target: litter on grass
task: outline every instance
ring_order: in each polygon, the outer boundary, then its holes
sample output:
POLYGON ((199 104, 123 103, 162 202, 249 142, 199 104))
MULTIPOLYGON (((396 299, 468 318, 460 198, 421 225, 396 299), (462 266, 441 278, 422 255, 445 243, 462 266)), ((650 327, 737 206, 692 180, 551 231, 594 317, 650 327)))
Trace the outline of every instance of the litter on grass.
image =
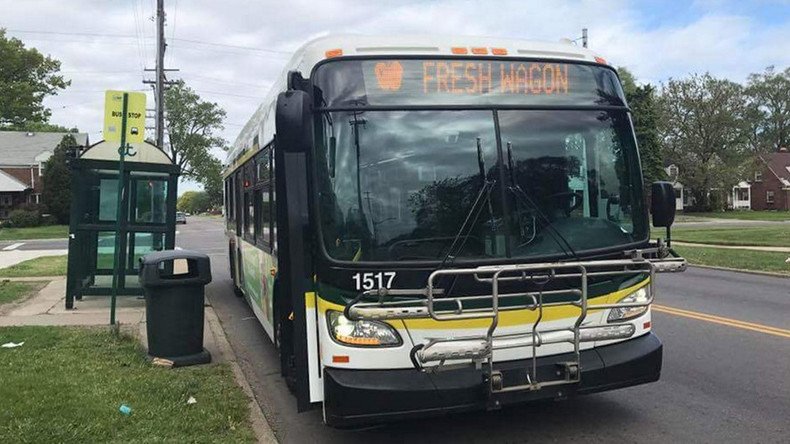
POLYGON ((24 341, 19 343, 10 342, 0 345, 0 347, 5 348, 14 348, 22 346, 25 342, 24 341))
POLYGON ((124 404, 122 404, 119 408, 119 412, 124 415, 127 416, 131 415, 132 411, 132 408, 124 404))
POLYGON ((192 396, 190 396, 188 400, 185 402, 189 405, 198 403, 197 402, 197 400, 192 396))
POLYGON ((151 361, 153 365, 171 368, 174 366, 174 362, 171 360, 166 359, 162 358, 155 358, 151 361))

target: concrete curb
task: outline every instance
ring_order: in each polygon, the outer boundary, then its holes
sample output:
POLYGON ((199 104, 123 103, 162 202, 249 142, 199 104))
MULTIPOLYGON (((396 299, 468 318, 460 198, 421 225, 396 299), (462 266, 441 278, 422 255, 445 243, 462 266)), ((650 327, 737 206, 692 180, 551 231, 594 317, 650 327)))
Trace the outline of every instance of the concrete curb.
POLYGON ((774 247, 770 246, 742 245, 711 244, 696 242, 689 242, 673 240, 673 245, 684 246, 696 248, 711 248, 726 249, 739 250, 758 251, 765 252, 790 253, 790 247, 774 247))
POLYGON ((52 281, 66 278, 65 274, 64 276, 44 276, 22 277, 4 277, 0 276, 0 281, 16 281, 21 282, 44 281, 52 281))
POLYGON ((786 274, 775 272, 752 270, 738 269, 726 267, 693 264, 689 264, 689 267, 693 267, 697 268, 708 269, 723 271, 735 272, 749 274, 790 279, 790 274, 786 274))
POLYGON ((68 240, 69 238, 67 235, 66 237, 52 238, 43 238, 21 239, 8 239, 0 241, 1 242, 24 242, 49 241, 53 241, 68 240))
POLYGON ((218 317, 211 306, 207 306, 205 311, 208 324, 215 339, 216 346, 218 347, 231 367, 236 381, 250 400, 250 418, 256 438, 259 443, 279 443, 255 396, 251 387, 238 363, 238 358, 227 340, 225 332, 218 317))

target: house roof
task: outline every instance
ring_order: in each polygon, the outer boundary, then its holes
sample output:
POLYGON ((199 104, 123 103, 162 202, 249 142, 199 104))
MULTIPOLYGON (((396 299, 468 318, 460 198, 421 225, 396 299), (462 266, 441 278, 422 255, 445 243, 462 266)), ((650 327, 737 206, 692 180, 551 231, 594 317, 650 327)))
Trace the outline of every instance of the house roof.
POLYGON ((88 137, 87 133, 41 132, 9 131, 0 131, 0 165, 8 166, 17 165, 26 166, 38 164, 42 157, 48 158, 65 135, 72 134, 75 138, 78 145, 84 147, 88 145, 88 137), (49 153, 49 155, 40 156, 45 153, 49 153))
POLYGON ((0 192, 19 192, 24 191, 29 188, 28 186, 17 179, 1 170, 0 171, 0 192))
POLYGON ((763 158, 770 171, 777 177, 784 187, 790 187, 790 152, 786 151, 779 151, 771 154, 763 158))

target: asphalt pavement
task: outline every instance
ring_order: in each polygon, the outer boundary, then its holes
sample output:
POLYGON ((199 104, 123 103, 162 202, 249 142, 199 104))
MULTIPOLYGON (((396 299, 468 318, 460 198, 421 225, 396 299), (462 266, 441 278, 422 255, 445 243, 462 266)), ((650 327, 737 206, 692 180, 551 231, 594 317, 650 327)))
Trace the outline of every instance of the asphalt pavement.
POLYGON ((20 240, 0 241, 0 251, 13 251, 17 250, 21 251, 42 250, 55 250, 68 249, 68 239, 64 238, 62 239, 48 239, 26 240, 20 240))
POLYGON ((580 440, 596 442, 788 442, 790 419, 790 334, 790 279, 693 268, 682 274, 657 276, 658 293, 653 318, 654 331, 664 343, 664 362, 661 380, 656 383, 556 402, 545 402, 508 408, 499 411, 471 413, 398 423, 358 430, 337 430, 322 425, 320 408, 297 415, 295 402, 280 375, 276 351, 245 302, 233 294, 228 270, 227 245, 221 219, 189 217, 187 225, 179 227, 177 246, 206 252, 212 259, 213 281, 207 288, 207 295, 220 319, 241 366, 278 438, 283 442, 376 442, 531 442, 580 440))

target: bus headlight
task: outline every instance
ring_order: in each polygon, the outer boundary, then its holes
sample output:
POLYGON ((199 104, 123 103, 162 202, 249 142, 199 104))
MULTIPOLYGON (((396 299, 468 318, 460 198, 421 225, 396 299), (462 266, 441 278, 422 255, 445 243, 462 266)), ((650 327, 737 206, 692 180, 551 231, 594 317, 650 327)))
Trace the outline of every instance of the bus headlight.
POLYGON ((402 344, 401 337, 393 327, 383 322, 368 320, 362 320, 352 321, 345 317, 342 312, 336 311, 327 311, 327 321, 329 332, 334 340, 344 345, 368 347, 385 346, 398 346, 402 344))
MULTIPOLYGON (((612 308, 608 316, 607 322, 615 322, 622 321, 638 317, 645 313, 648 308, 647 304, 644 306, 612 308)), ((630 294, 618 301, 618 303, 628 304, 631 303, 646 303, 649 299, 649 291, 648 286, 643 286, 643 287, 630 294)))

